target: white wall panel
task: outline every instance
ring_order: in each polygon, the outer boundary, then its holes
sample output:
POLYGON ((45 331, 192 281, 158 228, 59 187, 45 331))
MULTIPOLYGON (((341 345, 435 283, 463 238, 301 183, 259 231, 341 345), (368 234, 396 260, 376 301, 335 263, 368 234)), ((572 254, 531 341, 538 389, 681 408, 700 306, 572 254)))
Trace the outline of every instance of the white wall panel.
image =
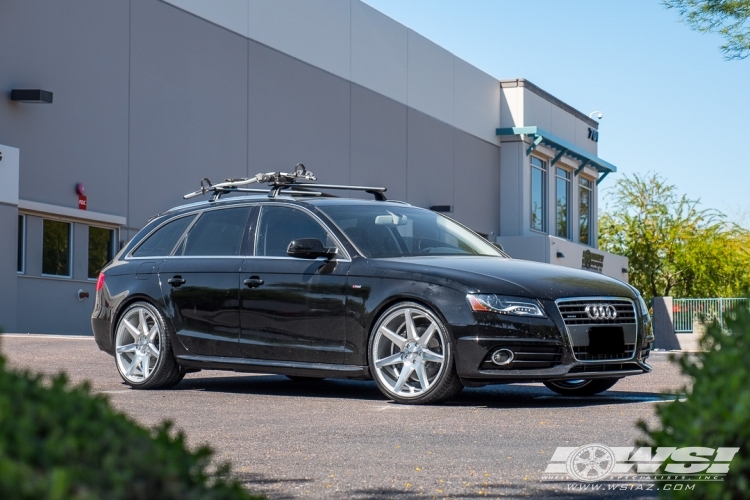
POLYGON ((553 133, 552 128, 551 112, 552 104, 547 100, 528 90, 524 89, 523 94, 523 99, 524 121, 522 126, 536 126, 553 133))
POLYGON ((250 0, 249 9, 249 37, 264 44, 346 79, 351 78, 350 0, 331 0, 321 1, 299 0, 250 0))
POLYGON ((351 4, 351 81, 405 104, 407 100, 407 43, 408 29, 382 13, 358 0, 353 0, 351 4))
POLYGON ((576 131, 575 122, 578 121, 573 115, 556 106, 550 104, 551 125, 548 131, 560 138, 573 144, 576 144, 576 131))
POLYGON ((204 0, 164 0, 164 1, 244 36, 249 36, 248 27, 249 5, 250 0, 220 0, 211 2, 204 0))
POLYGON ((449 124, 453 124, 454 72, 454 56, 449 52, 416 32, 408 30, 408 98, 407 105, 449 124))
POLYGON ((518 87, 512 87, 508 88, 501 88, 502 95, 500 116, 501 120, 501 127, 507 128, 510 127, 519 127, 523 125, 523 109, 522 105, 523 89, 518 87))
POLYGON ((500 85, 497 79, 490 76, 454 55, 454 126, 492 143, 499 143, 499 139, 496 135, 495 129, 500 126, 500 85))

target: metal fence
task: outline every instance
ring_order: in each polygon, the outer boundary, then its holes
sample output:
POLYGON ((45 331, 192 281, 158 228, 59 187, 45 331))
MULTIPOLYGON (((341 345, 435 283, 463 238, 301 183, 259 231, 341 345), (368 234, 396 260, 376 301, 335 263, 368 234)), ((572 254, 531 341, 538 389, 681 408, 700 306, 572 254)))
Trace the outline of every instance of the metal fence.
POLYGON ((733 308, 739 305, 748 305, 747 299, 743 298, 709 298, 705 299, 673 299, 673 316, 674 328, 676 333, 693 333, 693 321, 699 321, 703 319, 710 321, 717 319, 722 326, 726 326, 724 322, 724 315, 733 308))

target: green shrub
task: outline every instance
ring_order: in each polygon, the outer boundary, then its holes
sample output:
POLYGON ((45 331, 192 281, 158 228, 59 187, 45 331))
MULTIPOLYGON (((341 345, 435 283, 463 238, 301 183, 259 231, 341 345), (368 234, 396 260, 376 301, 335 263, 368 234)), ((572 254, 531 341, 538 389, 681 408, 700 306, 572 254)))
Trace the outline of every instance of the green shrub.
POLYGON ((142 427, 126 416, 114 410, 104 395, 92 395, 88 384, 70 388, 64 374, 51 378, 6 369, 4 357, 0 356, 0 499, 81 499, 181 499, 248 499, 252 498, 236 480, 229 478, 229 464, 211 467, 212 451, 205 445, 191 452, 186 446, 184 434, 173 431, 170 423, 166 422, 151 430, 142 427))
POLYGON ((712 448, 727 447, 739 447, 739 452, 734 456, 724 482, 697 482, 695 491, 662 492, 676 498, 750 499, 750 308, 739 305, 726 321, 728 330, 724 330, 715 322, 709 325, 701 342, 703 351, 692 357, 684 356, 679 359, 682 372, 691 378, 691 386, 682 390, 687 400, 660 405, 656 409, 661 421, 660 428, 650 429, 643 421, 638 426, 647 433, 649 441, 643 445, 655 447, 676 447, 699 446, 712 448))

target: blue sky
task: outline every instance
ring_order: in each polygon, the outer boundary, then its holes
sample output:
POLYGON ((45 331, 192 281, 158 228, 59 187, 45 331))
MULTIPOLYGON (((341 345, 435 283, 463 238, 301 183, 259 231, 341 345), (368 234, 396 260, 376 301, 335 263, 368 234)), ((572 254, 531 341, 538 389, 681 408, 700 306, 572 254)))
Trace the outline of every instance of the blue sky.
POLYGON ((605 114, 600 125, 599 156, 617 166, 619 173, 610 175, 600 186, 606 189, 624 174, 658 172, 692 199, 701 198, 702 207, 719 209, 734 218, 750 224, 750 140, 750 58, 742 61, 725 61, 718 48, 722 42, 719 36, 698 34, 680 23, 676 11, 665 9, 658 0, 536 0, 532 2, 512 0, 364 0, 368 4, 409 27, 496 78, 526 78, 584 113, 600 110, 605 114))

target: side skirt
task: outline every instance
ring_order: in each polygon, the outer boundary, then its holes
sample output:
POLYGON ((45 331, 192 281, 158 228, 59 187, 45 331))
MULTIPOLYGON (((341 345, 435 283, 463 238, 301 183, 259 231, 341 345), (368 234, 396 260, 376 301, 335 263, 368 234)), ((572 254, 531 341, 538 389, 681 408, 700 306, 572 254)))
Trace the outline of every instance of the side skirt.
POLYGON ((238 372, 257 373, 266 373, 315 377, 322 378, 349 378, 364 379, 371 378, 368 366, 330 364, 289 361, 264 360, 245 358, 221 357, 194 355, 178 355, 176 357, 179 364, 187 368, 204 369, 229 370, 238 372))

